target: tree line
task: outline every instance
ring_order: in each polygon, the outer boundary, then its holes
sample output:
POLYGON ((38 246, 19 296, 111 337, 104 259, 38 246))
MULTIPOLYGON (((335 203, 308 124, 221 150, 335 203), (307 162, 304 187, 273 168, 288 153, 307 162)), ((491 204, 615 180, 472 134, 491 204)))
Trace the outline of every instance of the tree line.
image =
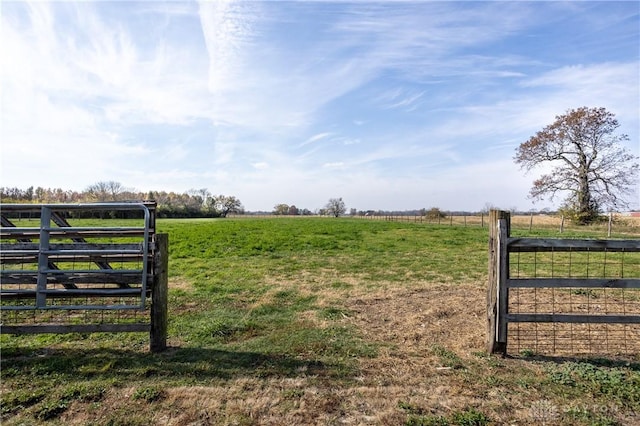
POLYGON ((102 181, 91 185, 82 191, 75 191, 56 188, 31 187, 24 189, 13 187, 0 187, 0 203, 36 203, 40 204, 114 202, 140 201, 145 200, 157 202, 156 217, 167 218, 224 217, 231 213, 244 213, 244 208, 238 197, 223 195, 214 195, 206 188, 190 190, 182 193, 161 191, 140 192, 127 188, 117 181, 102 181))

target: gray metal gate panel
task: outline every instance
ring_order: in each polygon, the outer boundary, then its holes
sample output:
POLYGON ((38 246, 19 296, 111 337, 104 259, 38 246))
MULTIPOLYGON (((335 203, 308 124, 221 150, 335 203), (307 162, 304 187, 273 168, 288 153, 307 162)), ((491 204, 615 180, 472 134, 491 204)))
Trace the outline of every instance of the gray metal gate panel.
POLYGON ((144 309, 148 290, 150 255, 150 211, 144 203, 90 203, 86 204, 52 204, 31 206, 7 204, 1 206, 3 216, 0 231, 2 269, 0 273, 0 295, 3 299, 0 310, 60 309, 75 309, 79 310, 94 309, 144 309), (56 212, 79 211, 126 211, 137 210, 142 212, 144 225, 140 227, 72 227, 56 212), (107 304, 52 304, 48 302, 60 297, 75 298, 132 296, 139 295, 140 301, 136 304, 111 303, 107 304), (40 224, 39 228, 15 227, 3 214, 14 212, 35 213, 40 215, 40 224), (87 284, 79 289, 75 281, 96 284, 102 277, 120 277, 117 288, 91 288, 87 284), (102 236, 113 238, 139 238, 135 243, 105 244, 87 242, 86 238, 98 238, 102 236), (74 261, 71 268, 59 268, 56 262, 67 263, 76 256, 85 259, 85 263, 95 263, 99 269, 76 268, 74 261), (113 269, 107 260, 119 257, 120 261, 139 259, 140 267, 128 269, 113 269), (35 287, 34 290, 16 288, 10 285, 22 283, 35 287), (138 287, 130 287, 127 282, 137 277, 138 287), (24 300, 35 297, 35 304, 24 305, 24 300), (22 269, 7 269, 10 264, 18 264, 22 269), (71 242, 52 244, 52 240, 71 240, 71 242), (52 283, 61 284, 64 288, 50 288, 52 283), (23 302, 13 305, 7 302, 14 299, 23 302), (58 226, 51 226, 52 219, 58 226))

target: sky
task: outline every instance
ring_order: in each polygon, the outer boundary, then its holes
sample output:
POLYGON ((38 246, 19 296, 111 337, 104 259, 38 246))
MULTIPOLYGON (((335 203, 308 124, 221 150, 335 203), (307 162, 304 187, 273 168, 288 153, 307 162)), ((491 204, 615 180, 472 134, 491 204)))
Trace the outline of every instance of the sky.
MULTIPOLYGON (((211 193, 237 196, 247 211, 270 211, 279 203, 315 210, 324 206, 330 198, 342 198, 349 210, 404 210, 430 208, 477 211, 491 206, 524 211, 558 207, 561 199, 532 203, 527 193, 542 170, 525 173, 513 160, 517 147, 566 111, 584 106, 607 108, 620 122, 619 132, 630 135, 626 147, 635 155, 640 155, 640 2, 590 1, 257 1, 213 1, 0 2, 0 127, 0 186, 26 188, 30 186, 80 191, 99 181, 116 181, 133 191, 185 191, 206 187, 211 193)), ((630 198, 632 208, 640 208, 640 188, 630 198)))

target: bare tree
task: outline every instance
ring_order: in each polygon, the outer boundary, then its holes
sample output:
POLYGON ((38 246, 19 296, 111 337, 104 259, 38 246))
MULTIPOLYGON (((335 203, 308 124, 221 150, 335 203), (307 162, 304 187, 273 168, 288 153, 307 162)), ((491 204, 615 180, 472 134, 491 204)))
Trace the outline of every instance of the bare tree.
POLYGON ((85 191, 89 196, 92 199, 99 202, 116 201, 120 200, 121 196, 127 190, 120 182, 112 181, 99 181, 89 186, 85 191))
POLYGON ((325 207, 326 213, 335 217, 338 217, 346 213, 346 207, 344 201, 340 198, 331 198, 328 202, 325 207))
POLYGON ((123 185, 119 182, 113 181, 110 181, 106 182, 108 193, 109 193, 110 201, 117 201, 121 199, 120 195, 127 191, 126 190, 123 185))
POLYGON ((103 202, 108 201, 109 197, 109 184, 105 181, 100 181, 93 184, 86 188, 85 192, 94 200, 99 202, 103 202))
POLYGON ((578 223, 587 224, 595 220, 602 208, 619 208, 628 206, 625 197, 631 193, 631 187, 637 183, 638 166, 637 159, 621 143, 630 139, 624 134, 615 134, 619 124, 614 115, 603 108, 593 108, 581 107, 556 117, 555 122, 547 126, 518 147, 514 161, 528 172, 539 165, 548 164, 554 167, 535 181, 529 195, 535 200, 546 198, 552 199, 559 194, 566 194, 565 209, 571 212, 578 223))
POLYGON ((499 209, 491 202, 485 202, 484 206, 481 208, 480 212, 484 214, 488 214, 490 210, 495 209, 499 209))
POLYGON ((211 196, 211 194, 207 188, 201 188, 199 189, 191 189, 187 192, 193 199, 193 204, 198 204, 197 208, 204 208, 207 204, 208 200, 211 196))

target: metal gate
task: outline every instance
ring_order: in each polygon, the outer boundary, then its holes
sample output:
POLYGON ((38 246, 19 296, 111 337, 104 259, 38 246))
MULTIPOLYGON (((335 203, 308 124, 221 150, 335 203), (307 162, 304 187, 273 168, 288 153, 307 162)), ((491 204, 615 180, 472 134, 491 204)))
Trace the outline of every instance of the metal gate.
POLYGON ((2 226, 0 230, 2 268, 0 272, 1 283, 2 310, 62 309, 144 309, 149 275, 150 217, 149 209, 143 204, 40 205, 29 208, 24 205, 2 205, 2 226), (138 226, 71 226, 66 217, 75 212, 94 212, 116 216, 118 212, 139 211, 143 222, 138 226), (15 226, 14 222, 31 224, 35 215, 39 223, 37 227, 15 226))
POLYGON ((154 321, 152 309, 152 295, 162 324, 155 324, 166 334, 166 285, 158 290, 158 298, 153 295, 159 263, 165 265, 162 274, 166 276, 166 254, 158 253, 155 229, 155 203, 127 203, 51 204, 44 205, 6 204, 0 205, 0 312, 2 316, 0 332, 14 334, 52 332, 137 331, 154 331, 154 321))

